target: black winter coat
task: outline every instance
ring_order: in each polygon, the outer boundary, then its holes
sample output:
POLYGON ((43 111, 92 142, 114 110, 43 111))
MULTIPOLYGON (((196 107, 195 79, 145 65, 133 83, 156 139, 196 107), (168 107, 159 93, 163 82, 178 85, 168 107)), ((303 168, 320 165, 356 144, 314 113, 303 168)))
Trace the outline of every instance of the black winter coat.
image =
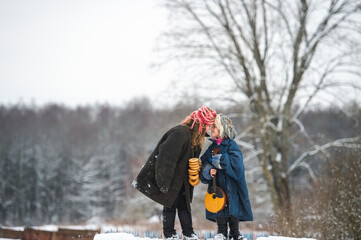
POLYGON ((195 151, 191 147, 191 130, 187 127, 183 125, 179 125, 174 127, 164 134, 158 143, 156 147, 145 164, 136 178, 133 182, 132 186, 153 200, 169 208, 171 208, 184 183, 188 210, 191 211, 190 205, 193 195, 193 186, 189 185, 188 166, 188 159, 194 157, 199 157, 200 151, 199 146, 195 151))

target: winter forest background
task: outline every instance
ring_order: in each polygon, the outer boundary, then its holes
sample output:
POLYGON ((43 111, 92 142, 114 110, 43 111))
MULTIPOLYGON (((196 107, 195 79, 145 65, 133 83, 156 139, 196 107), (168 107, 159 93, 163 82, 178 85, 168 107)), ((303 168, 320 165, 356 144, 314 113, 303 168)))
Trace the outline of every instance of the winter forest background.
MULTIPOLYGON (((5 40, 0 45, 0 70, 1 91, 11 97, 12 89, 30 89, 34 82, 43 77, 43 83, 35 86, 35 96, 46 84, 51 94, 61 92, 59 87, 65 85, 64 97, 117 93, 113 100, 132 91, 165 89, 152 99, 147 96, 130 98, 120 104, 80 104, 71 106, 55 101, 39 105, 21 101, 7 104, 7 97, 0 98, 0 226, 29 226, 49 224, 126 224, 160 230, 161 207, 137 192, 130 185, 160 138, 169 128, 177 124, 193 111, 205 104, 231 117, 238 132, 235 140, 243 151, 247 182, 255 221, 241 224, 242 229, 259 230, 286 236, 326 239, 358 239, 361 235, 361 41, 361 2, 352 0, 198 0, 161 0, 162 9, 167 13, 167 22, 156 40, 146 30, 151 29, 145 9, 132 4, 133 13, 117 1, 95 1, 88 1, 66 2, 50 1, 15 4, 11 1, 0 2, 0 20, 16 25, 0 24, 1 35, 5 40), (141 59, 148 59, 153 70, 162 72, 167 78, 156 79, 148 76, 141 59), (154 41, 154 54, 148 56, 142 47, 149 45, 149 41, 154 41), (20 76, 24 85, 15 86, 7 85, 20 76), (36 69, 30 66, 36 60, 35 56, 41 56, 36 69), (126 19, 118 20, 120 8, 126 19), (123 61, 117 60, 129 53, 123 61), (25 29, 22 35, 16 32, 25 29), (141 13, 133 18, 135 12, 141 13), (126 39, 122 44, 117 42, 126 39)), ((206 189, 203 184, 195 188, 192 210, 195 229, 215 229, 215 224, 205 221, 203 199, 206 189)))
MULTIPOLYGON (((135 99, 123 108, 106 105, 85 106, 73 108, 55 104, 39 107, 22 104, 11 106, 0 106, 0 154, 2 160, 0 170, 1 177, 0 194, 0 224, 13 226, 26 225, 96 223, 104 222, 113 223, 140 223, 155 216, 160 217, 161 207, 136 192, 131 186, 132 181, 163 133, 170 127, 176 124, 192 111, 197 104, 179 103, 175 108, 158 110, 147 98, 135 99)), ((323 216, 325 208, 330 217, 331 224, 335 221, 338 227, 356 227, 352 231, 357 231, 360 223, 360 185, 361 155, 360 151, 344 151, 340 148, 333 148, 329 160, 316 156, 308 157, 307 162, 312 170, 312 176, 306 168, 300 168, 290 176, 292 201, 296 210, 297 226, 304 228, 322 218, 322 224, 327 224, 323 216)), ((356 105, 345 106, 353 115, 348 116, 341 111, 330 108, 309 110, 303 117, 306 131, 311 133, 310 137, 319 145, 339 138, 354 137, 360 135, 361 108, 356 105)), ((270 196, 256 161, 247 161, 248 153, 244 150, 246 173, 255 220, 248 226, 257 229, 268 229, 275 222, 270 196)), ((193 206, 195 222, 205 226, 203 199, 206 189, 200 185, 196 187, 196 194, 193 206)), ((243 111, 242 105, 226 108, 216 108, 220 112, 230 114, 243 111)), ((247 127, 248 123, 241 118, 232 117, 238 131, 247 127)), ((299 140, 297 148, 302 152, 307 144, 299 140)))

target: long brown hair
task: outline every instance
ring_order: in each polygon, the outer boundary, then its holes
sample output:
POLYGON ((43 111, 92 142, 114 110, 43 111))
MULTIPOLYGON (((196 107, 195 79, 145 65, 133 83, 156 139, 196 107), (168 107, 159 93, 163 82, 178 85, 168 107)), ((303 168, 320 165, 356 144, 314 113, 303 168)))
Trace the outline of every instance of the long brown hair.
POLYGON ((192 134, 192 148, 199 146, 201 149, 203 145, 205 141, 206 128, 205 130, 204 126, 201 132, 200 129, 199 131, 200 125, 197 121, 194 123, 195 120, 191 119, 187 119, 183 121, 182 124, 186 126, 191 130, 192 134), (192 127, 193 124, 193 129, 192 127))

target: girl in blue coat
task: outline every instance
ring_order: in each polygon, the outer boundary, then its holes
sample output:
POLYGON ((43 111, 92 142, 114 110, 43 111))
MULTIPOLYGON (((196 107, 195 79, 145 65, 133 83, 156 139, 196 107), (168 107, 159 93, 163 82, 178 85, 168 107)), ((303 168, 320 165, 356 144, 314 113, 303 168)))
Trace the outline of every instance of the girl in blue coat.
POLYGON ((227 239, 227 223, 229 224, 230 234, 230 239, 238 240, 244 237, 240 235, 239 228, 239 221, 252 221, 253 217, 251 208, 245 176, 245 172, 242 153, 239 147, 233 139, 237 134, 229 118, 218 113, 215 119, 215 123, 211 128, 211 139, 212 143, 201 158, 202 162, 202 168, 200 174, 200 178, 202 183, 208 184, 209 189, 212 185, 212 178, 216 176, 216 184, 225 192, 227 201, 224 209, 216 213, 212 213, 206 210, 206 219, 217 223, 217 234, 214 239, 227 239), (217 155, 212 156, 213 150, 216 148, 220 149, 217 155))

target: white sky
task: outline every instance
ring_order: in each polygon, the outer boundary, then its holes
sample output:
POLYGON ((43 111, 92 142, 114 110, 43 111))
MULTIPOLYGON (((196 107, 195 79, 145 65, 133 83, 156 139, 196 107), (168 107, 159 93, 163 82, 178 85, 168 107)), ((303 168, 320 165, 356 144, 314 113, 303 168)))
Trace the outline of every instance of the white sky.
MULTIPOLYGON (((167 10, 161 6, 162 0, 0 0, 0 104, 13 104, 21 101, 27 103, 35 102, 38 106, 51 102, 62 103, 73 106, 80 104, 106 103, 121 105, 137 97, 147 96, 156 104, 170 105, 177 89, 182 89, 181 85, 184 81, 181 66, 168 67, 155 70, 150 68, 150 64, 154 63, 159 55, 154 50, 157 40, 161 33, 167 26, 167 10)), ((196 91, 189 94, 197 95, 196 91)))
POLYGON ((161 30, 166 26, 166 10, 160 6, 160 0, 18 0, 0 0, 0 104, 12 104, 21 101, 28 103, 34 101, 37 105, 52 102, 64 103, 69 105, 101 103, 121 104, 136 97, 143 96, 154 98, 169 85, 171 76, 167 75, 166 70, 157 71, 151 70, 150 65, 155 56, 154 47, 161 30))

